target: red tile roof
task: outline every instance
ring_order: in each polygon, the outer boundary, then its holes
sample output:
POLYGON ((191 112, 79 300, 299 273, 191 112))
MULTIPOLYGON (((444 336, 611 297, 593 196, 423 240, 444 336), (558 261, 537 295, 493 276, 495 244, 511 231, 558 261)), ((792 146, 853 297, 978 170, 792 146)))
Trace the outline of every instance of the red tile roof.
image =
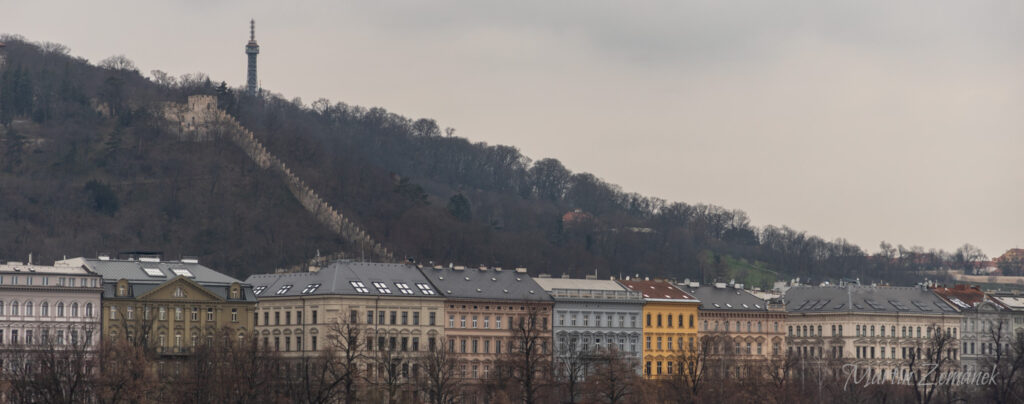
POLYGON ((932 288, 932 291, 944 299, 952 303, 961 309, 966 308, 956 302, 958 301, 973 307, 984 300, 985 294, 976 286, 970 286, 962 284, 956 284, 953 288, 939 287, 932 288))
POLYGON ((665 281, 620 280, 619 282, 624 286, 635 291, 641 292, 646 299, 690 300, 697 301, 697 299, 691 295, 676 287, 670 283, 665 281))

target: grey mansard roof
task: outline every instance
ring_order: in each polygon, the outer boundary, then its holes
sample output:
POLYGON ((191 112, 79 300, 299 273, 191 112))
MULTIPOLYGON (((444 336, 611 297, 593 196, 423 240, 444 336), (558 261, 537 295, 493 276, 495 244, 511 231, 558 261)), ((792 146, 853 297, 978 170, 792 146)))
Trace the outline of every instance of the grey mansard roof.
POLYGON ((842 312, 875 313, 927 314, 935 315, 942 314, 957 314, 956 309, 931 291, 920 287, 850 286, 799 286, 791 288, 784 295, 787 312, 794 313, 842 312))
POLYGON ((692 287, 688 284, 677 284, 678 287, 701 301, 700 310, 721 311, 767 311, 767 306, 765 301, 742 289, 736 289, 732 287, 727 287, 719 288, 712 285, 701 285, 697 287, 692 287))
POLYGON ((337 261, 315 272, 267 274, 252 275, 246 281, 252 285, 260 298, 298 296, 337 295, 380 296, 409 297, 440 297, 437 291, 418 269, 416 266, 408 264, 337 261))
POLYGON ((159 261, 83 258, 73 258, 57 262, 61 265, 69 265, 82 266, 103 277, 103 298, 110 298, 115 297, 115 283, 122 279, 129 281, 134 296, 140 296, 179 276, 183 276, 198 284, 221 298, 228 298, 230 285, 237 282, 242 286, 243 296, 242 301, 255 301, 255 294, 241 281, 202 265, 195 261, 159 261))
POLYGON ((527 274, 507 269, 503 270, 494 268, 481 269, 475 268, 455 269, 443 268, 439 269, 425 267, 420 270, 441 293, 445 298, 509 300, 544 301, 553 301, 547 292, 527 274))

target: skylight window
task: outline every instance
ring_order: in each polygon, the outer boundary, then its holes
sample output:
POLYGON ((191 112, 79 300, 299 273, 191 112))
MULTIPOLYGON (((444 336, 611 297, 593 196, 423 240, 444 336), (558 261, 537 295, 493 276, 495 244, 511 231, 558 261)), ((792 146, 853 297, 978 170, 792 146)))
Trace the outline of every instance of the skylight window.
POLYGON ((195 276, 188 269, 184 268, 172 268, 171 270, 175 275, 188 277, 189 278, 194 278, 195 276))
POLYGON ((350 283, 358 293, 368 293, 369 291, 363 282, 359 281, 350 281, 350 283))
POLYGON ((266 288, 266 286, 258 286, 254 288, 253 291, 255 295, 260 295, 266 288))
POLYGON ((291 289, 292 285, 283 285, 276 293, 277 295, 281 295, 286 293, 291 289))
POLYGON ((390 294, 392 293, 389 287, 385 283, 381 282, 373 282, 373 284, 379 292, 379 293, 386 294, 390 294))
POLYGON ((414 294, 413 290, 409 287, 407 283, 395 283, 395 284, 402 294, 410 295, 414 294))
POLYGON ((144 267, 143 269, 148 276, 155 277, 166 277, 166 275, 158 268, 148 268, 144 267))
POLYGON ((425 295, 435 295, 435 293, 433 289, 427 284, 423 283, 418 283, 416 284, 420 291, 425 295))
POLYGON ((321 285, 320 283, 313 283, 315 284, 310 284, 305 287, 302 292, 302 294, 310 294, 315 292, 321 285))

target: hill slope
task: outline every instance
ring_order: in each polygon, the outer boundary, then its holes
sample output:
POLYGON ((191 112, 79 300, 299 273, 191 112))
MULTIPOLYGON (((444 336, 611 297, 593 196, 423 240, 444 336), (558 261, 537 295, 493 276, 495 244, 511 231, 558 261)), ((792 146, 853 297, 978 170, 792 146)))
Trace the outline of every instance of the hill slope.
POLYGON ((158 115, 164 101, 182 102, 190 94, 215 94, 221 107, 254 133, 265 146, 317 192, 399 256, 428 262, 530 267, 532 272, 615 275, 638 273, 713 281, 738 271, 762 284, 773 271, 792 277, 916 280, 913 271, 947 265, 950 254, 898 247, 895 252, 870 256, 842 239, 830 242, 784 227, 752 228, 744 212, 715 206, 674 203, 625 192, 587 173, 573 173, 554 158, 533 161, 511 146, 491 146, 444 134, 431 119, 412 120, 377 108, 368 109, 320 100, 308 107, 276 96, 249 97, 195 74, 176 79, 154 72, 152 80, 139 75, 126 59, 107 60, 99 68, 67 55, 60 47, 35 45, 7 37, 7 62, 0 70, 0 188, 0 228, 14 230, 0 232, 0 257, 17 260, 32 251, 43 260, 102 251, 156 249, 168 256, 199 255, 204 262, 240 276, 300 263, 318 252, 344 252, 357 257, 362 253, 319 224, 291 197, 280 178, 254 165, 239 149, 225 140, 194 142, 179 139, 158 115), (726 259, 728 271, 712 271, 705 251, 726 259))

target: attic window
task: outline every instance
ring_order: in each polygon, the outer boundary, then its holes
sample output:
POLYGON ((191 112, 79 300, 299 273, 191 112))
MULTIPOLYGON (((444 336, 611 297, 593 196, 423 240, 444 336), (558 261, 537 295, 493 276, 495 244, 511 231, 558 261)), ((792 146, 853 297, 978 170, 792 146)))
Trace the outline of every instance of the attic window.
POLYGON ((148 276, 153 277, 166 277, 166 275, 158 268, 148 268, 144 267, 143 269, 148 276))
POLYGON ((359 281, 350 281, 351 286, 359 293, 368 293, 369 291, 363 282, 359 281))
POLYGON ((381 282, 373 282, 373 284, 379 292, 379 293, 386 294, 390 294, 392 293, 389 287, 385 283, 381 282))
POLYGON ((302 292, 302 294, 310 294, 316 291, 321 285, 320 283, 313 283, 315 284, 310 284, 305 287, 302 292))
POLYGON ((417 283, 416 285, 419 289, 424 295, 434 295, 435 293, 433 289, 428 285, 424 283, 417 283))
POLYGON ((283 285, 276 293, 277 295, 281 295, 286 293, 291 289, 292 285, 283 285))
POLYGON ((194 278, 195 276, 188 269, 184 268, 172 268, 171 270, 175 275, 188 277, 189 278, 194 278))
POLYGON ((258 286, 253 289, 253 293, 256 295, 260 295, 266 288, 266 286, 258 286))
POLYGON ((413 290, 409 287, 407 283, 395 283, 395 284, 401 293, 406 295, 410 295, 414 294, 413 290))

